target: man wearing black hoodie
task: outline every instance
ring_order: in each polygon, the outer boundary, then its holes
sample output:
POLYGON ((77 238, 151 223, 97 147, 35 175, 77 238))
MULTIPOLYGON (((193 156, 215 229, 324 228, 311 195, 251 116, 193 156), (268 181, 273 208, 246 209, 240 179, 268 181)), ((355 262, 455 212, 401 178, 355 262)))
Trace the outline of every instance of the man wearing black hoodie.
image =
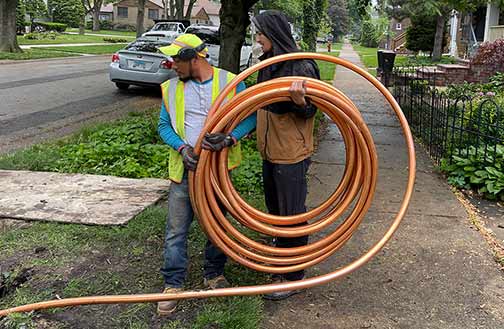
MULTIPOLYGON (((304 80, 293 83, 289 91, 292 101, 276 103, 259 110, 257 114, 257 145, 263 159, 263 180, 266 204, 269 212, 276 215, 285 216, 298 214, 306 212, 305 204, 307 193, 306 173, 310 164, 310 157, 314 150, 313 139, 314 118, 317 108, 305 97, 306 89, 304 80)), ((278 11, 268 10, 251 19, 257 30, 256 42, 262 46, 263 54, 259 59, 263 60, 275 56, 299 51, 292 36, 290 26, 285 15, 278 11)), ((259 71, 257 83, 276 78, 288 76, 302 76, 320 79, 319 69, 313 60, 298 60, 284 62, 267 67, 259 71)), ((308 236, 293 238, 275 238, 275 246, 287 248, 307 245, 308 236)), ((300 280, 304 278, 304 271, 298 271, 272 277, 276 283, 280 282, 300 280)), ((265 295, 264 298, 272 300, 281 300, 299 292, 297 289, 292 291, 280 292, 265 295)))

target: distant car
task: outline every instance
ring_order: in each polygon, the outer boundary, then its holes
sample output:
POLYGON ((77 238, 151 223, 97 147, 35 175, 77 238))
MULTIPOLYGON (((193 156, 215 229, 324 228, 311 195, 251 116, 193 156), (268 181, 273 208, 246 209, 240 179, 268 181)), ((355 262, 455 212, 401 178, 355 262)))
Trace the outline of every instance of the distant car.
POLYGON ((153 26, 151 30, 142 34, 142 37, 152 39, 159 40, 163 39, 170 42, 174 40, 178 36, 184 33, 186 26, 179 22, 158 22, 153 26))
POLYGON ((124 49, 120 50, 113 55, 109 68, 109 74, 110 80, 116 84, 117 88, 125 91, 130 85, 149 86, 153 86, 158 87, 163 82, 176 76, 176 74, 172 69, 172 63, 170 59, 159 51, 158 48, 171 44, 165 40, 154 40, 143 38, 142 37, 127 45, 124 49))
MULTIPOLYGON (((190 25, 184 32, 194 34, 201 38, 207 45, 209 51, 210 63, 215 66, 219 66, 219 54, 220 46, 219 27, 215 26, 207 25, 190 25)), ((252 60, 252 45, 247 43, 242 46, 241 50, 240 59, 240 69, 242 70, 247 68, 251 66, 252 60)))

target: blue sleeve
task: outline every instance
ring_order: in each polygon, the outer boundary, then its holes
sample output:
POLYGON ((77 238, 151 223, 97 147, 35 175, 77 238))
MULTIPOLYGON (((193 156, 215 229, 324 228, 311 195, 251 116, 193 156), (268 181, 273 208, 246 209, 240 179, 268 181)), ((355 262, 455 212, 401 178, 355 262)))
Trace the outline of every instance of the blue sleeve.
POLYGON ((159 134, 164 142, 176 150, 179 150, 180 147, 185 144, 183 140, 177 134, 172 127, 170 117, 165 107, 164 103, 163 101, 161 105, 160 116, 158 126, 158 130, 159 134))
MULTIPOLYGON (((255 111, 254 113, 249 116, 239 123, 231 133, 230 135, 236 139, 237 140, 241 139, 243 137, 255 129, 256 125, 256 118, 257 116, 255 111)), ((246 87, 243 81, 237 85, 236 89, 236 93, 239 93, 243 91, 246 87)))

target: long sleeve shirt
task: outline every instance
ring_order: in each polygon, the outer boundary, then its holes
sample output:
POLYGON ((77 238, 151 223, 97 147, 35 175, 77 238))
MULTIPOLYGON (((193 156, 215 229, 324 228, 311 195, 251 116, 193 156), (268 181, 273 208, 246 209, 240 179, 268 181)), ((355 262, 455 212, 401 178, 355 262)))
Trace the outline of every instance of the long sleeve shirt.
MULTIPOLYGON (((210 79, 201 83, 191 80, 186 83, 187 86, 185 90, 186 107, 184 127, 186 135, 185 141, 178 135, 172 126, 169 114, 165 107, 164 102, 161 105, 160 117, 158 125, 158 130, 160 135, 164 142, 176 150, 179 150, 184 144, 188 144, 194 147, 198 137, 203 127, 212 103, 211 91, 212 79, 210 79)), ((231 136, 237 140, 240 139, 254 129, 256 125, 256 114, 254 113, 246 118, 231 132, 231 136)), ((236 92, 239 93, 245 89, 245 84, 242 82, 236 86, 236 92)))

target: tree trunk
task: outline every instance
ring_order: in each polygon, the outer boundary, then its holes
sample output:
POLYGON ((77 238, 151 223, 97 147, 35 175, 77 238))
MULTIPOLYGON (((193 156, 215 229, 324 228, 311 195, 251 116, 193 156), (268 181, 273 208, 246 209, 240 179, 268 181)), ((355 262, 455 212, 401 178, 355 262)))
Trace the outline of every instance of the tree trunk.
POLYGON ((184 0, 175 0, 176 11, 175 15, 177 20, 178 19, 183 19, 184 13, 183 8, 184 10, 184 0))
POLYGON ((85 33, 85 15, 84 15, 80 17, 79 28, 79 33, 80 35, 84 35, 85 33))
POLYGON ((245 40, 246 34, 246 30, 250 23, 248 11, 258 0, 221 0, 220 19, 220 40, 219 63, 219 67, 234 73, 239 73, 241 48, 245 40))
POLYGON ((138 2, 138 10, 136 26, 136 36, 138 37, 142 36, 141 35, 144 31, 144 26, 145 6, 145 0, 137 0, 138 2))
POLYGON ((93 24, 92 31, 99 31, 100 29, 99 15, 103 0, 95 0, 94 5, 92 11, 93 20, 93 24))
POLYGON ((170 17, 168 18, 173 19, 175 18, 175 11, 176 7, 175 4, 175 0, 170 0, 169 11, 170 9, 170 17))
POLYGON ((307 48, 302 50, 307 50, 311 52, 316 52, 316 39, 318 31, 318 25, 316 15, 316 5, 314 0, 305 0, 303 6, 303 13, 304 11, 303 20, 303 29, 302 38, 307 48))
POLYGON ((7 52, 22 52, 22 50, 19 46, 17 42, 16 27, 16 12, 17 4, 18 0, 0 0, 0 51, 7 52))
POLYGON ((436 29, 432 58, 433 61, 437 61, 441 60, 444 35, 445 18, 443 14, 441 14, 437 16, 436 23, 436 29))
POLYGON ((187 10, 185 15, 185 19, 191 20, 189 19, 191 19, 191 15, 194 4, 195 4, 196 0, 189 0, 189 2, 187 10))

